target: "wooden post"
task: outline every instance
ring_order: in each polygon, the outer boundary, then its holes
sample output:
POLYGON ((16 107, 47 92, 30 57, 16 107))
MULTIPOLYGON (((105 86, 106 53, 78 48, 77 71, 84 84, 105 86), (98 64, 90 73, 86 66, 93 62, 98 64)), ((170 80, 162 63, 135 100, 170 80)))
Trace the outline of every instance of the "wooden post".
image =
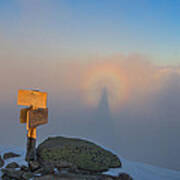
MULTIPOLYGON (((36 131, 36 126, 35 128, 31 128, 29 127, 30 121, 29 114, 29 110, 27 113, 27 121, 26 128, 28 132, 27 136, 30 138, 32 138, 36 139, 37 138, 36 131)), ((33 106, 32 105, 32 110, 34 110, 39 109, 37 107, 33 106)))
MULTIPOLYGON (((27 113, 27 122, 26 126, 27 132, 27 140, 26 155, 25 159, 27 162, 31 161, 36 160, 36 137, 37 139, 36 131, 36 127, 34 128, 30 128, 29 125, 30 124, 29 111, 27 113)), ((34 110, 37 108, 34 106, 32 106, 32 109, 34 110)))
POLYGON ((34 90, 19 90, 18 93, 18 97, 17 104, 20 105, 31 106, 27 108, 26 108, 21 111, 23 114, 20 119, 20 122, 26 123, 27 135, 27 141, 26 160, 28 162, 36 159, 36 147, 35 149, 36 144, 37 134, 36 135, 37 127, 37 126, 48 123, 48 118, 47 99, 47 93, 34 90), (27 119, 22 119, 25 118, 27 119))

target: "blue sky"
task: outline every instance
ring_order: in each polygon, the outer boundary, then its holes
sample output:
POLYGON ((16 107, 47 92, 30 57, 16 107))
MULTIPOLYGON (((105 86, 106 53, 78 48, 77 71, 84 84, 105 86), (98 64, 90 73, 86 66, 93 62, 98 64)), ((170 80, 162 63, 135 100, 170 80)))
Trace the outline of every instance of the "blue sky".
MULTIPOLYGON (((106 55, 117 53, 127 54, 132 53, 139 53, 150 57, 151 60, 157 64, 172 64, 174 65, 179 64, 180 54, 180 20, 180 1, 176 0, 133 0, 112 0, 114 1, 104 0, 100 1, 96 0, 68 0, 64 1, 60 0, 32 1, 26 2, 22 0, 2 0, 0 3, 0 22, 1 20, 0 32, 4 38, 21 42, 22 40, 27 46, 28 49, 30 45, 41 47, 47 44, 46 47, 52 54, 56 54, 59 48, 66 55, 75 55, 82 54, 86 56, 91 54, 106 55), (56 51, 51 51, 51 49, 57 49, 56 51), (31 36, 30 38, 26 36, 31 36)), ((19 48, 27 48, 24 46, 19 48)))

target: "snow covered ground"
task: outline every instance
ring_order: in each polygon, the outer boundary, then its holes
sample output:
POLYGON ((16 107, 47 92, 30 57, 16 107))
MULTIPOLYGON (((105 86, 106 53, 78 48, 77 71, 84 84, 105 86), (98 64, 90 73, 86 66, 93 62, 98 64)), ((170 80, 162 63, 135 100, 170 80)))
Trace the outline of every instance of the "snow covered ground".
MULTIPOLYGON (((2 167, 4 167, 8 164, 12 162, 16 162, 20 165, 27 165, 26 161, 24 160, 25 154, 24 150, 22 148, 12 147, 4 147, 0 146, 0 154, 3 159, 3 154, 6 153, 11 152, 16 153, 22 156, 14 158, 10 158, 6 160, 4 160, 5 162, 4 166, 2 167)), ((0 174, 1 176, 1 171, 0 174)))
POLYGON ((161 168, 145 164, 136 162, 132 162, 125 159, 121 157, 119 157, 122 163, 122 168, 115 169, 111 169, 107 172, 105 174, 117 175, 118 174, 121 172, 126 172, 126 173, 131 175, 131 178, 132 176, 134 180, 180 180, 180 171, 175 171, 163 168, 161 168))
MULTIPOLYGON (((5 163, 3 167, 4 167, 8 164, 12 162, 16 162, 20 165, 27 165, 26 161, 24 160, 25 154, 24 150, 22 148, 12 147, 4 147, 0 146, 0 154, 3 159, 3 154, 6 153, 11 152, 16 153, 22 156, 19 157, 13 158, 6 159, 8 160, 5 160, 4 159, 5 163)), ((0 170, 0 178, 1 180, 2 173, 0 170)))
MULTIPOLYGON (((103 174, 117 175, 122 172, 124 172, 131 175, 132 176, 134 180, 180 180, 180 171, 175 171, 162 168, 156 167, 149 165, 141 163, 136 162, 132 162, 125 159, 120 156, 119 157, 122 163, 122 168, 112 169, 105 173, 103 174)), ((5 161, 5 163, 4 167, 9 163, 14 161, 21 165, 23 165, 21 164, 27 165, 25 161, 24 160, 25 153, 23 149, 15 147, 6 148, 0 146, 0 153, 2 157, 4 153, 9 152, 13 152, 21 155, 20 157, 14 158, 9 159, 5 161)), ((1 177, 1 173, 0 171, 0 175, 1 177)))

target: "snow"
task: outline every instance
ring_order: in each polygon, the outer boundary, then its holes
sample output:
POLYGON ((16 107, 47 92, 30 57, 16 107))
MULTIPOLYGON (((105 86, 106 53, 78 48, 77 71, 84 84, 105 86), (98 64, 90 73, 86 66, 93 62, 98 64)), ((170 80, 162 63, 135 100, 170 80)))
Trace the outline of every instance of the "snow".
MULTIPOLYGON (((10 158, 6 160, 4 160, 5 162, 4 166, 1 168, 3 168, 8 164, 12 162, 15 162, 19 164, 20 165, 26 165, 27 167, 27 164, 25 160, 24 161, 25 157, 25 153, 23 149, 22 148, 14 147, 4 147, 0 146, 0 154, 3 159, 4 152, 5 153, 12 152, 20 155, 20 157, 10 158)), ((0 178, 2 174, 0 170, 0 178)))
MULTIPOLYGON (((126 173, 133 177, 134 180, 180 180, 180 171, 176 171, 163 168, 161 168, 145 164, 136 162, 132 162, 127 160, 120 156, 119 157, 122 163, 122 168, 111 169, 107 172, 103 174, 116 175, 117 175, 120 173, 126 173)), ((26 161, 24 160, 25 154, 24 150, 22 148, 12 147, 1 147, 0 145, 0 153, 2 157, 4 155, 2 154, 9 152, 13 152, 21 155, 20 157, 12 158, 5 160, 5 165, 2 167, 5 167, 8 163, 12 162, 16 162, 20 165, 27 165, 26 161)), ((1 173, 0 171, 0 175, 1 177, 1 173)))
POLYGON ((135 180, 180 180, 180 171, 168 170, 170 169, 161 168, 145 164, 137 162, 132 162, 125 159, 121 157, 119 157, 122 163, 122 168, 112 169, 105 173, 103 174, 117 175, 120 173, 126 173, 130 175, 135 180))

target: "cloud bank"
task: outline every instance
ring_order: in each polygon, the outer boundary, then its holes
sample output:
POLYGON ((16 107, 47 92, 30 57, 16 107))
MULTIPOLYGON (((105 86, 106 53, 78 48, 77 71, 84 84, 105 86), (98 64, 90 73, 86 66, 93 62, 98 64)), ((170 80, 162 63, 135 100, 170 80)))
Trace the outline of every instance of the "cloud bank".
POLYGON ((176 139, 180 136, 179 127, 180 129, 180 115, 179 111, 180 103, 180 66, 175 66, 161 67, 153 64, 145 57, 140 55, 134 54, 127 56, 120 54, 107 57, 97 57, 89 59, 77 58, 68 61, 56 60, 50 61, 39 59, 28 61, 7 59, 7 57, 1 62, 0 71, 0 82, 1 86, 0 97, 0 112, 1 116, 0 127, 0 141, 4 144, 12 144, 23 145, 25 141, 25 127, 19 123, 18 116, 18 109, 16 103, 17 90, 21 88, 39 88, 48 92, 49 116, 49 125, 38 128, 38 137, 39 141, 50 135, 65 135, 85 137, 104 145, 112 149, 116 152, 129 159, 146 162, 156 165, 173 169, 178 169, 180 166, 179 154, 180 146, 176 139), (9 135, 5 138, 1 135, 5 135, 8 129, 9 135), (103 96, 103 89, 107 90, 103 96))

